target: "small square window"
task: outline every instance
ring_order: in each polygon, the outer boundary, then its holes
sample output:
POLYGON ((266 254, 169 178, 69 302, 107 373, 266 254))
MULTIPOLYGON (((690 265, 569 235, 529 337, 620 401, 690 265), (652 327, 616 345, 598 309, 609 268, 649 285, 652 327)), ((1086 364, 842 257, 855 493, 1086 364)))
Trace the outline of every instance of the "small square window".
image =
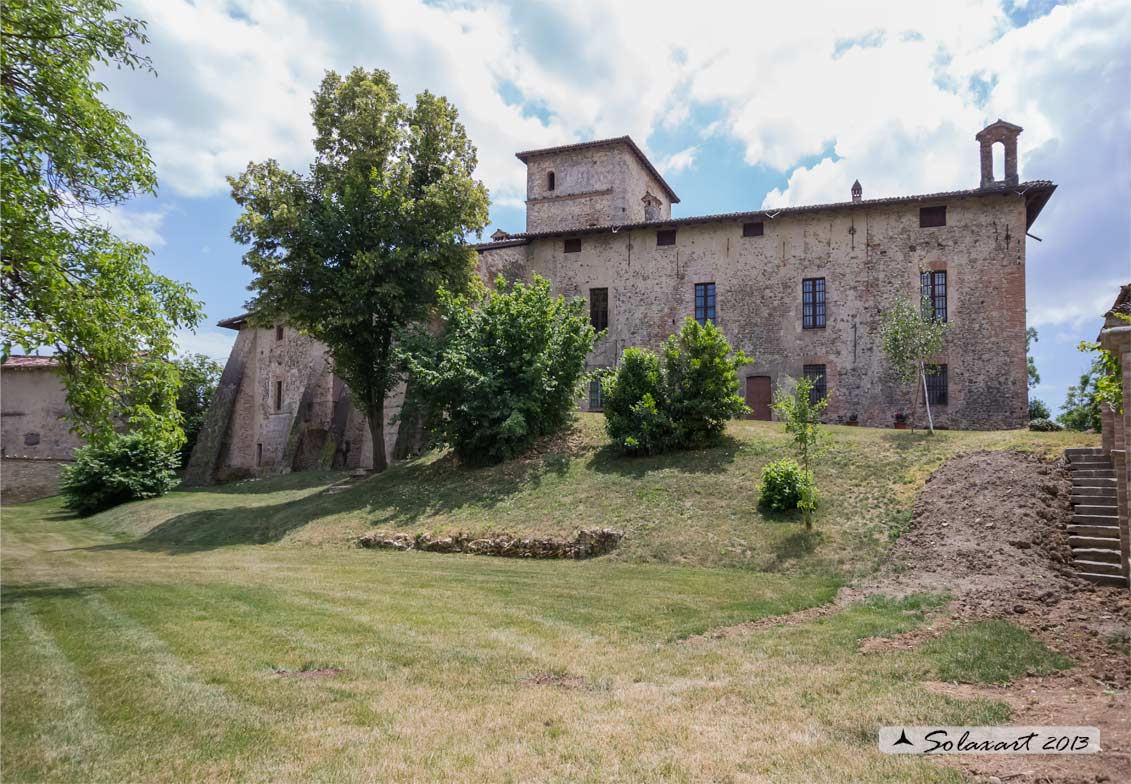
POLYGON ((930 404, 944 406, 948 404, 948 366, 944 364, 926 365, 926 376, 927 396, 930 404))
POLYGON ((920 227, 924 228, 931 227, 942 227, 946 226, 946 206, 920 207, 920 227))
POLYGON ((827 396, 827 378, 826 365, 822 364, 810 364, 803 366, 803 376, 812 382, 809 394, 809 400, 810 404, 814 405, 827 396))
POLYGON ((754 237, 763 236, 764 232, 764 222, 748 222, 743 224, 743 237, 754 237))
POLYGON ((672 229, 667 230, 660 230, 656 232, 657 246, 671 246, 676 244, 676 230, 672 229))
POLYGON ((581 251, 581 238, 572 238, 570 239, 564 239, 563 248, 564 253, 577 253, 581 251))

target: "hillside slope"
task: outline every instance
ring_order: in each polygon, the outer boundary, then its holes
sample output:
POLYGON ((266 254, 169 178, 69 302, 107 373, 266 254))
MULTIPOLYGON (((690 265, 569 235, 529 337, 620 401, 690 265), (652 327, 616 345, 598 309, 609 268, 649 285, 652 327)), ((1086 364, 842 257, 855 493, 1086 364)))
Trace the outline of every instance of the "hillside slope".
POLYGON ((711 449, 645 458, 624 458, 607 444, 600 415, 580 415, 574 429, 522 459, 489 468, 469 469, 457 466, 449 453, 435 452, 331 494, 324 489, 346 477, 331 473, 298 474, 216 488, 175 492, 164 498, 128 505, 91 518, 91 524, 151 549, 179 551, 246 543, 347 547, 358 535, 375 530, 405 532, 502 531, 567 535, 579 527, 608 526, 627 533, 613 559, 737 567, 771 571, 834 573, 848 578, 869 571, 909 520, 915 496, 928 475, 949 457, 979 450, 1018 449, 1058 457, 1065 447, 1094 445, 1095 435, 1074 433, 988 432, 940 432, 933 437, 901 431, 829 426, 828 448, 815 467, 823 501, 808 535, 795 516, 766 514, 757 508, 758 477, 763 464, 791 453, 789 440, 780 424, 748 421, 733 422, 723 443, 711 449))

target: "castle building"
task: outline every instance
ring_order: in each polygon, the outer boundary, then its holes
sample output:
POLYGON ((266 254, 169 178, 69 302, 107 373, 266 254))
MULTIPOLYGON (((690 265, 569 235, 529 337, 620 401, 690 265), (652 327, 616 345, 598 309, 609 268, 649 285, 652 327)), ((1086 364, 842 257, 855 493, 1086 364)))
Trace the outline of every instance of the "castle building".
MULTIPOLYGON (((520 233, 497 232, 477 249, 483 278, 530 279, 535 273, 551 280, 556 293, 586 299, 594 326, 606 332, 588 359, 590 369, 613 367, 627 346, 657 347, 689 317, 714 323, 754 361, 740 372, 741 389, 754 418, 770 419, 773 393, 791 380, 808 376, 828 399, 827 420, 888 428, 899 414, 910 415, 914 403, 911 385, 898 383, 886 368, 880 344, 881 313, 897 301, 929 297, 937 315, 949 323, 944 352, 934 359, 927 391, 937 426, 967 429, 1019 428, 1027 422, 1025 267, 1026 235, 1057 186, 1047 180, 1019 182, 1016 142, 1022 128, 999 119, 978 133, 980 172, 978 188, 866 200, 858 180, 843 202, 672 219, 670 206, 680 199, 631 138, 623 137, 517 153, 527 168, 526 229, 520 233), (993 146, 1004 147, 1004 172, 995 176, 993 146)), ((348 404, 348 390, 328 372, 324 348, 284 326, 254 330, 239 316, 219 324, 240 330, 210 424, 214 432, 193 457, 197 481, 330 464, 366 465, 370 447, 363 417, 348 404)), ((593 385, 579 405, 592 411, 601 407, 599 386, 593 385)), ((398 453, 396 424, 385 427, 389 454, 398 453)), ((390 419, 398 410, 403 389, 388 402, 390 419)))

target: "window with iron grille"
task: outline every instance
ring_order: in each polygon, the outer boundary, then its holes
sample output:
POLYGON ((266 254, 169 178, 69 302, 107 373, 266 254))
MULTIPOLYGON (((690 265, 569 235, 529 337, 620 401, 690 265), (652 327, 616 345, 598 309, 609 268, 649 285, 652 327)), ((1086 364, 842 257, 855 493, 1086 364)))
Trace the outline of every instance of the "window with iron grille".
POLYGON ((948 368, 946 364, 926 365, 926 381, 928 401, 932 405, 948 405, 948 368))
POLYGON ((714 282, 695 284, 695 319, 700 325, 705 325, 707 321, 716 322, 716 288, 714 282))
POLYGON ((581 251, 581 238, 572 238, 570 239, 564 239, 563 248, 564 253, 576 253, 581 251))
POLYGON ((743 237, 750 237, 763 236, 764 232, 764 226, 763 222, 749 222, 743 224, 743 237))
POLYGON ((946 226, 946 206, 920 207, 920 227, 941 227, 946 226))
POLYGON ((668 230, 660 230, 656 232, 657 246, 670 246, 676 244, 676 230, 672 229, 668 230))
POLYGON ((591 288, 589 291, 591 324, 595 330, 599 332, 608 328, 608 288, 591 288))
POLYGON ((814 278, 810 279, 803 279, 803 329, 825 328, 826 324, 826 287, 824 278, 814 278))
POLYGON ((813 382, 809 392, 809 400, 810 404, 815 404, 827 396, 827 382, 826 365, 822 364, 808 364, 803 366, 803 377, 813 382))
POLYGON ((601 384, 600 380, 592 380, 589 385, 589 403, 588 407, 590 411, 598 411, 603 409, 603 405, 601 384))
POLYGON ((947 275, 946 271, 921 272, 921 297, 929 302, 935 318, 947 322, 947 275))

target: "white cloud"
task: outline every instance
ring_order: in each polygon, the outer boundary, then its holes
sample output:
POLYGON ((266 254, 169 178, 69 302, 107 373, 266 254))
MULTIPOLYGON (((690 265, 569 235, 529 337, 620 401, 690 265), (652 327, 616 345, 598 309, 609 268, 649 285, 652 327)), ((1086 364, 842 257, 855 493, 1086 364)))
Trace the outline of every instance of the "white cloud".
POLYGON ((176 336, 177 353, 181 356, 192 354, 203 354, 222 363, 226 362, 238 332, 232 330, 210 329, 203 329, 195 332, 188 330, 179 331, 176 336))
POLYGON ((670 155, 661 160, 658 166, 661 171, 666 174, 674 174, 689 169, 693 168, 698 151, 698 146, 691 146, 670 155))
POLYGON ((129 210, 117 205, 104 208, 103 214, 106 225, 119 238, 145 245, 152 249, 158 248, 166 244, 161 232, 162 225, 169 212, 168 207, 162 207, 156 210, 144 211, 129 210))
POLYGON ((705 106, 716 120, 695 134, 697 142, 720 136, 740 145, 747 163, 784 174, 787 184, 765 196, 764 207, 847 199, 852 181, 860 178, 866 198, 977 186, 979 176, 974 132, 998 116, 1025 126, 1020 143, 1022 177, 1051 178, 1062 185, 1035 229, 1047 242, 1030 244, 1030 310, 1035 323, 1077 325, 1115 278, 1128 276, 1129 74, 1131 70, 1131 4, 1126 0, 1080 0, 1015 29, 1006 12, 1026 6, 1017 0, 957 0, 947 3, 893 3, 887 0, 742 4, 704 0, 692 10, 677 0, 538 4, 521 1, 337 0, 127 0, 126 12, 149 20, 150 53, 160 75, 108 73, 112 100, 133 116, 133 125, 150 143, 163 187, 189 197, 224 193, 224 176, 240 172, 249 161, 273 157, 290 168, 302 168, 311 157, 309 99, 326 69, 386 68, 408 98, 425 87, 452 98, 480 152, 480 173, 498 206, 522 207, 526 174, 514 151, 591 138, 630 134, 671 173, 702 163, 700 149, 653 149, 651 136, 670 138, 705 106))

